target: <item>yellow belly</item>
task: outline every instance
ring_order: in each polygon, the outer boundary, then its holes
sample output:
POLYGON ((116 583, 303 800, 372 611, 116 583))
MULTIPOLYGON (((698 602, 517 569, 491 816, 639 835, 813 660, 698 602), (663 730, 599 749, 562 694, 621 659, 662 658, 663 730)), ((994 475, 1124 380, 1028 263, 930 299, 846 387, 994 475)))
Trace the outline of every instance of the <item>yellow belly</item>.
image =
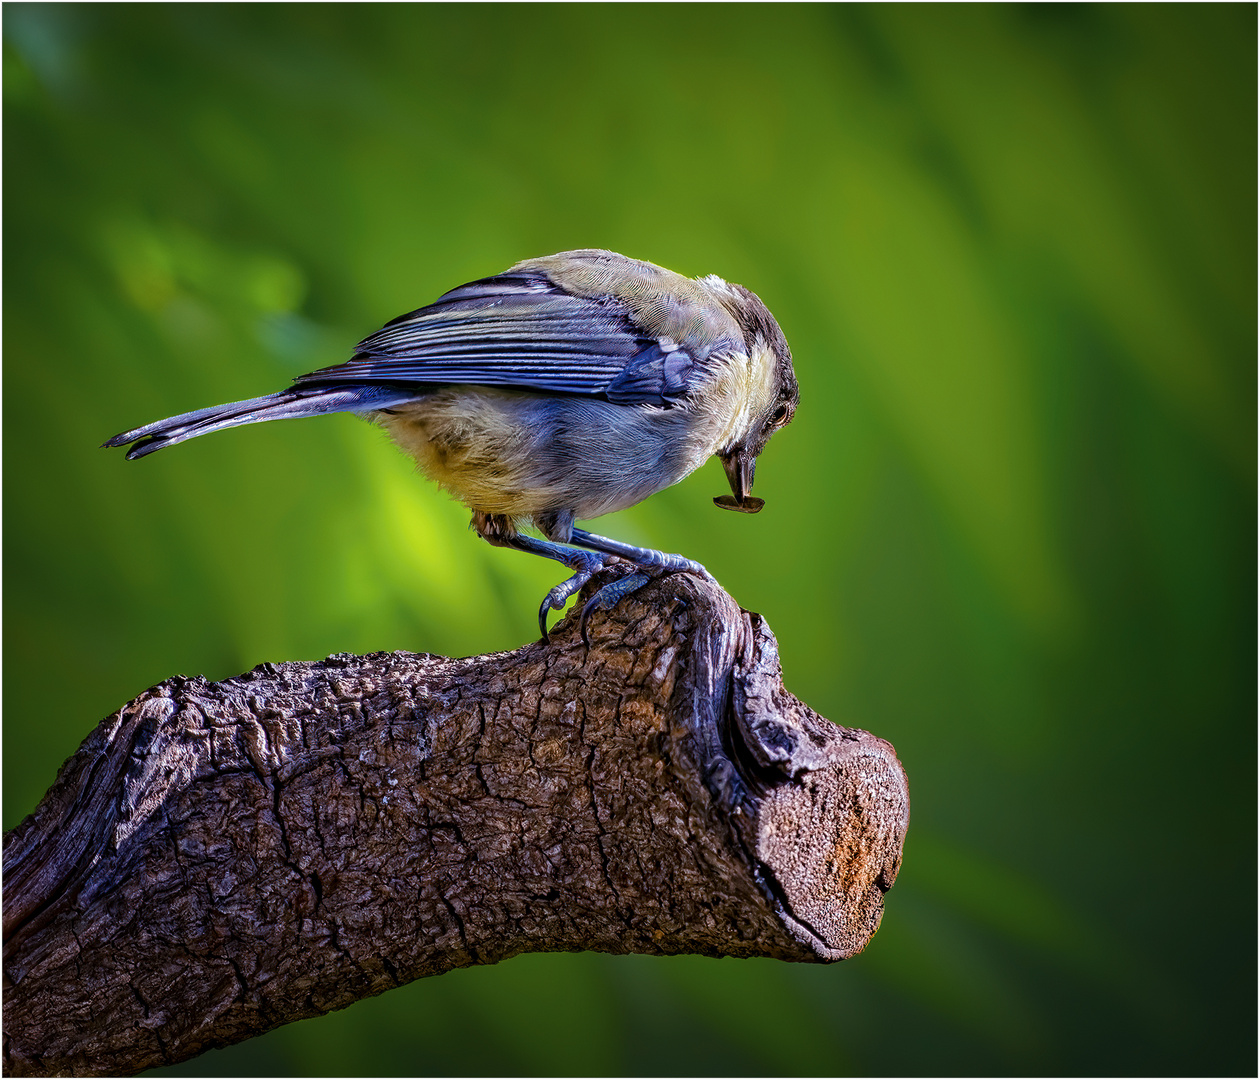
POLYGON ((506 397, 494 391, 443 390, 374 417, 402 450, 414 459, 425 476, 472 509, 513 516, 530 515, 544 510, 545 494, 529 483, 526 467, 529 458, 518 426, 512 422, 511 410, 495 399, 506 397))

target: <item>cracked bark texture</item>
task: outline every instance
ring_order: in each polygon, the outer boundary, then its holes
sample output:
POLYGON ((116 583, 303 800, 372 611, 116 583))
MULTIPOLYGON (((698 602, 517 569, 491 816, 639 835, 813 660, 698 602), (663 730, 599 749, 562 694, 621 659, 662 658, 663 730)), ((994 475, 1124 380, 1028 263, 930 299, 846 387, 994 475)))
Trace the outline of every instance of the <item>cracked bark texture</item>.
POLYGON ((11 1075, 124 1074, 179 1060, 452 968, 494 962, 527 951, 587 950, 833 961, 860 952, 876 929, 899 865, 909 808, 904 774, 888 742, 823 720, 783 688, 774 638, 760 617, 743 612, 722 590, 689 574, 666 574, 589 623, 589 648, 570 615, 545 643, 463 660, 398 652, 269 665, 219 683, 177 676, 145 692, 101 724, 63 768, 44 800, 4 841, 4 1065, 11 1075))

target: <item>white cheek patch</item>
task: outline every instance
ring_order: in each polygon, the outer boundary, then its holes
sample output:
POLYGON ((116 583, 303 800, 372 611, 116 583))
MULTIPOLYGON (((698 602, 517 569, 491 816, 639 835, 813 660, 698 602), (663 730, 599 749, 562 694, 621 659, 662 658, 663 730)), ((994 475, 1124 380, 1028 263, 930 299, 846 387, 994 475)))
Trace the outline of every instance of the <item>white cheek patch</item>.
POLYGON ((772 406, 777 390, 777 361, 771 348, 762 341, 755 341, 751 356, 735 355, 722 361, 725 369, 714 381, 712 387, 705 395, 705 407, 712 410, 712 414, 722 418, 722 424, 715 430, 712 442, 715 452, 722 453, 749 437, 759 417, 764 416, 772 406))
POLYGON ((778 363, 773 351, 767 343, 758 339, 754 344, 749 362, 750 372, 750 401, 753 413, 761 416, 770 410, 777 392, 777 379, 778 363))

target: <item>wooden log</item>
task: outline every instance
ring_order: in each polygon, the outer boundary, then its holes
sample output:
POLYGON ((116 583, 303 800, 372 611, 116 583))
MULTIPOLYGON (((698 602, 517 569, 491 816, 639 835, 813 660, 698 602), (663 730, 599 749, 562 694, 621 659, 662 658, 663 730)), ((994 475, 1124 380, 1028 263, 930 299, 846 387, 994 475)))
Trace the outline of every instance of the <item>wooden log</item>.
POLYGON ((661 575, 588 625, 589 647, 571 615, 545 643, 461 660, 398 652, 269 665, 219 683, 176 676, 147 691, 102 723, 64 767, 37 810, 4 838, 4 1064, 11 1075, 122 1075, 179 1060, 455 967, 491 963, 528 951, 589 950, 835 961, 860 952, 876 929, 899 865, 909 808, 904 774, 888 742, 825 721, 783 688, 775 641, 767 626, 711 583, 682 573, 661 575))

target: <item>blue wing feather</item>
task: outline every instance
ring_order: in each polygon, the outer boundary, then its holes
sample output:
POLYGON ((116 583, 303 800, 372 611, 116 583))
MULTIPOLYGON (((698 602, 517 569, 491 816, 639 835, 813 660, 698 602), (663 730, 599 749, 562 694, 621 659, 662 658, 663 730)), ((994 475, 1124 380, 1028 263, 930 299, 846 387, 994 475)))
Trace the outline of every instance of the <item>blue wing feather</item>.
POLYGON ((684 395, 692 360, 681 350, 664 351, 656 339, 635 325, 624 307, 613 298, 581 298, 565 292, 540 273, 507 273, 452 289, 430 305, 396 318, 358 344, 352 360, 299 377, 296 385, 361 384, 471 384, 603 397, 621 404, 673 404, 684 395))
POLYGON ((693 366, 692 358, 684 350, 675 348, 668 351, 655 343, 638 352, 606 389, 605 396, 614 403, 627 404, 655 398, 666 404, 674 403, 684 396, 693 366))

